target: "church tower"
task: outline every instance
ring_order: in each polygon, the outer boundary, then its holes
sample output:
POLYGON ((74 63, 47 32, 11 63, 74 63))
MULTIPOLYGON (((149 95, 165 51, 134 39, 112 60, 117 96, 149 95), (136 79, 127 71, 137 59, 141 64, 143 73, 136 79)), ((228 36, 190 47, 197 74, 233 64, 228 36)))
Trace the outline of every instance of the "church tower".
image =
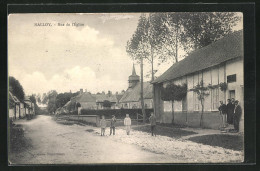
POLYGON ((128 79, 129 85, 128 89, 129 88, 132 88, 136 86, 136 84, 140 81, 140 77, 136 74, 135 68, 133 63, 132 75, 129 76, 129 81, 128 79))

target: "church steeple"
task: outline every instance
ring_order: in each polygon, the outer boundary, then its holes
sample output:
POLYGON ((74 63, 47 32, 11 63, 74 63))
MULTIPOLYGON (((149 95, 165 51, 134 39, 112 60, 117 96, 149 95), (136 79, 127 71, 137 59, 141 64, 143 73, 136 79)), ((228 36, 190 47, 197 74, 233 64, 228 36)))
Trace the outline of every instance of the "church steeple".
POLYGON ((128 79, 129 84, 129 88, 132 88, 136 86, 136 84, 140 81, 140 77, 136 74, 135 68, 133 63, 132 75, 129 76, 129 81, 128 79))
POLYGON ((136 73, 135 68, 133 63, 132 75, 136 75, 136 73))

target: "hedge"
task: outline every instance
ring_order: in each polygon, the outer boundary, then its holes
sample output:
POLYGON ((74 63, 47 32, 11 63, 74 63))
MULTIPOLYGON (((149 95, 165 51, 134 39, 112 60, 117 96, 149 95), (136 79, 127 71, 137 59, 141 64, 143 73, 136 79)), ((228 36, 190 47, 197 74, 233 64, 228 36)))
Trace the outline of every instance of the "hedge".
MULTIPOLYGON (((101 117, 103 114, 107 120, 108 119, 112 117, 112 115, 115 115, 116 118, 121 119, 125 118, 126 114, 129 114, 130 118, 135 119, 137 119, 137 113, 140 114, 142 114, 142 110, 140 109, 108 109, 98 110, 82 109, 81 111, 81 115, 99 115, 101 117)), ((153 109, 145 109, 146 115, 148 118, 151 114, 152 111, 153 113, 153 109)))

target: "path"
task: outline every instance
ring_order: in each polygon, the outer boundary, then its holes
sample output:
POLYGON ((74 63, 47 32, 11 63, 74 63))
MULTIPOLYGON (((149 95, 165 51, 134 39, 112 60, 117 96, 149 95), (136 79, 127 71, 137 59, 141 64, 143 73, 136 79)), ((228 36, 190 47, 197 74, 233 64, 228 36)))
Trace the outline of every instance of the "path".
POLYGON ((25 131, 25 137, 32 140, 32 148, 21 153, 17 154, 12 157, 12 163, 21 164, 76 164, 99 163, 142 163, 165 162, 170 162, 174 160, 172 156, 145 151, 141 147, 121 142, 117 142, 112 139, 116 137, 101 137, 85 130, 93 128, 89 126, 71 125, 64 125, 56 123, 50 116, 41 115, 31 121, 21 120, 17 122, 23 126, 25 131))

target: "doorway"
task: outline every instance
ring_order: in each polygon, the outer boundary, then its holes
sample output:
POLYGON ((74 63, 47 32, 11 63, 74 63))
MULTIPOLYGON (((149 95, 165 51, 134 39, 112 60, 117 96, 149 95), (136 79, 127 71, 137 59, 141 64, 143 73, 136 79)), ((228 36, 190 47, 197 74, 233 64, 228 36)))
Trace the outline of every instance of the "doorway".
POLYGON ((235 90, 230 90, 229 93, 229 98, 232 99, 232 98, 236 99, 235 96, 235 90))

